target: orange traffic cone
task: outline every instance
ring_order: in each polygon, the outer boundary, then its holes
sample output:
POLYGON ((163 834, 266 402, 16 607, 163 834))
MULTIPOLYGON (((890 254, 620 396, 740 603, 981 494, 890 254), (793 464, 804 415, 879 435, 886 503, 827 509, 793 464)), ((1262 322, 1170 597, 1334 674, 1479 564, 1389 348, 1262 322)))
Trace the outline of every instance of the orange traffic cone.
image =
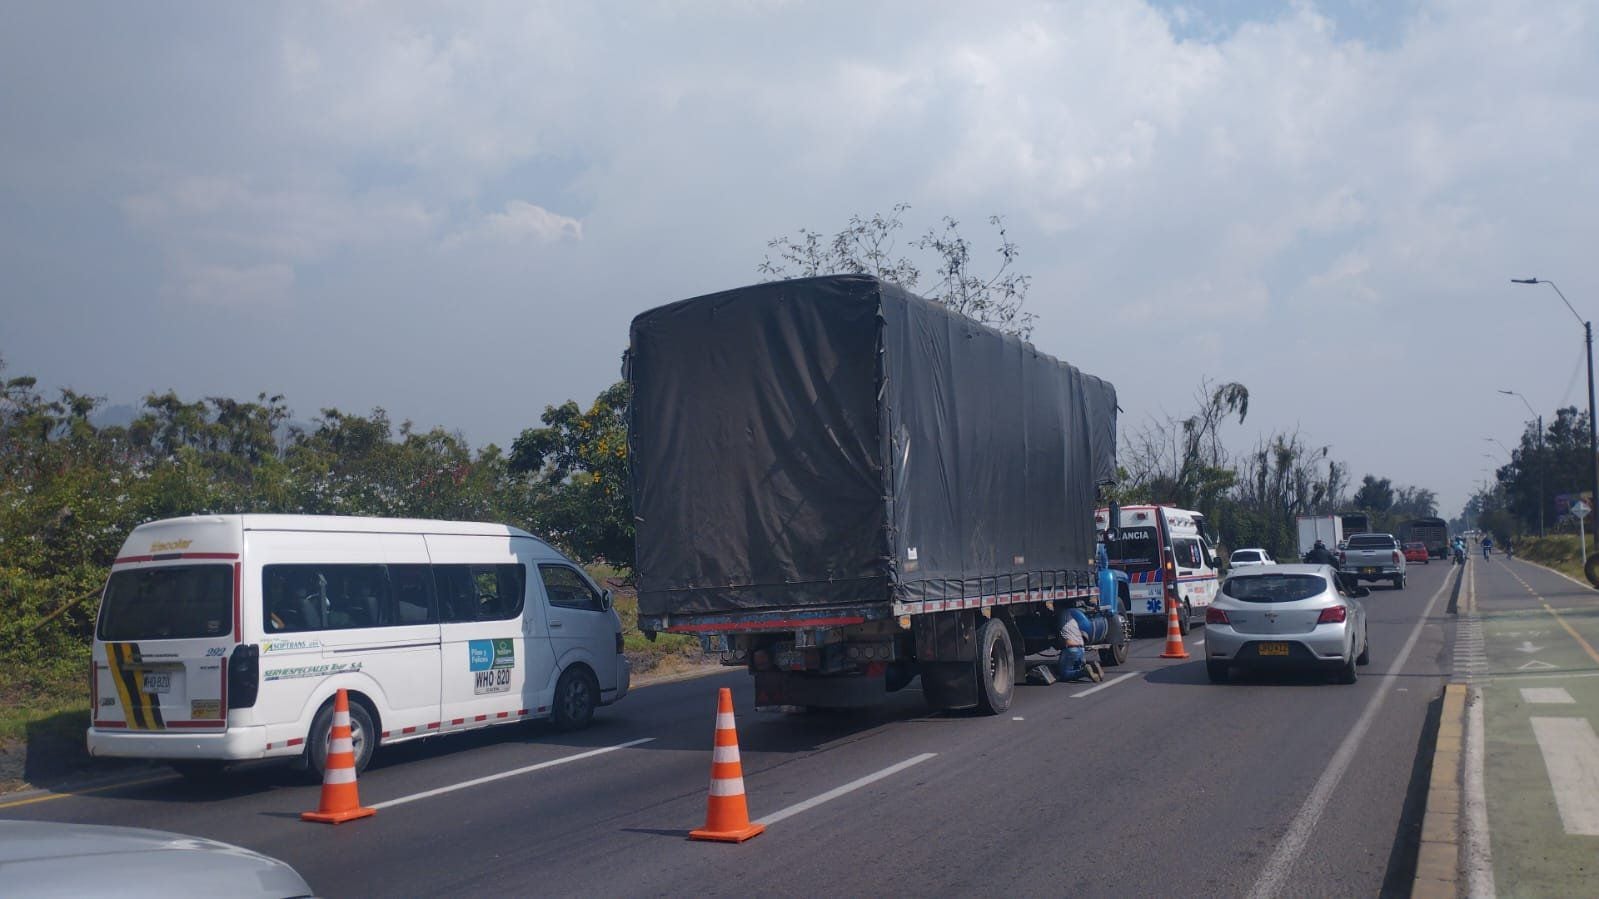
POLYGON ((336 695, 332 727, 324 769, 324 777, 318 811, 301 813, 302 820, 334 824, 374 815, 375 809, 360 807, 351 728, 346 689, 340 688, 336 695))
POLYGON ((690 833, 691 839, 741 843, 763 832, 764 825, 751 823, 748 816, 730 687, 720 688, 717 714, 706 826, 690 833))
POLYGON ((1186 659, 1190 658, 1183 640, 1179 619, 1178 604, 1174 596, 1168 600, 1168 618, 1167 637, 1165 647, 1159 657, 1166 659, 1186 659))

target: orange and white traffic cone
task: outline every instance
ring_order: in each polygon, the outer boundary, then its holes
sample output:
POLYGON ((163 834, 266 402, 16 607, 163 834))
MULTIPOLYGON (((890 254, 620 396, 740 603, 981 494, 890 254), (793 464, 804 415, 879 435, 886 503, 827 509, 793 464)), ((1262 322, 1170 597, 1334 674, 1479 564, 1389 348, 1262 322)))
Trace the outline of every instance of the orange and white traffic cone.
POLYGON ((1165 659, 1186 659, 1190 658, 1183 640, 1179 618, 1179 604, 1173 596, 1168 599, 1168 622, 1166 643, 1163 651, 1159 657, 1165 659))
POLYGON ((730 688, 720 688, 715 733, 706 825, 690 833, 691 839, 741 843, 763 832, 764 824, 752 824, 749 820, 730 688))
POLYGON ((318 811, 301 813, 302 820, 333 824, 374 815, 375 809, 362 807, 359 802, 351 725, 346 690, 341 688, 336 695, 333 719, 324 769, 324 777, 318 811))

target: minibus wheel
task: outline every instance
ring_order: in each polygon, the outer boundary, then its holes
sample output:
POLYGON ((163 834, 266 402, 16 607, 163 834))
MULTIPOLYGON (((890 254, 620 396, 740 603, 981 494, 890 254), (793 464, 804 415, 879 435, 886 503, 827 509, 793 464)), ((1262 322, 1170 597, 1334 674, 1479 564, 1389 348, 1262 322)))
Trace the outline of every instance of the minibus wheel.
POLYGON ((552 715, 553 724, 560 730, 575 730, 587 726, 594 714, 599 698, 598 686, 592 674, 583 666, 573 665, 563 672, 556 685, 552 715))
MULTIPOLYGON (((349 710, 356 772, 364 771, 370 761, 376 740, 376 733, 371 715, 363 703, 352 696, 349 703, 349 710)), ((333 699, 330 698, 322 707, 314 719, 306 741, 306 757, 309 769, 315 774, 318 781, 322 779, 331 734, 333 715, 333 699)))

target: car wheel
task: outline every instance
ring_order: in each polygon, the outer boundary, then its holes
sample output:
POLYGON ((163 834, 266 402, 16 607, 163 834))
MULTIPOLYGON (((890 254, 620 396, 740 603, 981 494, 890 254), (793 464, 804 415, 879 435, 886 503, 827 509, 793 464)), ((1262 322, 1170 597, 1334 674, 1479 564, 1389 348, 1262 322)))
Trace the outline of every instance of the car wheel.
POLYGON ((598 687, 592 675, 585 669, 575 665, 564 671, 556 684, 552 720, 557 729, 564 731, 576 730, 587 726, 592 719, 598 700, 598 687))
MULTIPOLYGON (((306 741, 306 757, 308 769, 313 772, 320 782, 324 773, 334 714, 332 698, 323 705, 314 719, 306 741)), ((352 698, 349 702, 349 711, 355 770, 360 772, 365 770, 372 756, 377 736, 370 713, 362 703, 352 698)))
POLYGON ((1009 709, 1015 685, 1013 651, 1009 634, 1003 622, 996 618, 991 618, 982 625, 977 636, 978 650, 976 669, 979 708, 986 714, 1001 714, 1009 709))
POLYGON ((1363 666, 1369 664, 1370 658, 1369 634, 1363 633, 1363 640, 1361 652, 1356 659, 1357 665, 1363 666))
POLYGON ((1407 576, 1402 575, 1398 579, 1397 584, 1397 588, 1401 590, 1405 590, 1407 583, 1407 576))
POLYGON ((1214 684, 1219 684, 1226 683, 1229 679, 1230 672, 1228 663, 1223 661, 1206 660, 1206 669, 1209 681, 1214 684))
POLYGON ((1342 667, 1338 671, 1338 681, 1340 684, 1351 685, 1356 683, 1358 676, 1356 663, 1353 653, 1353 647, 1351 646, 1350 653, 1342 667))
POLYGON ((1192 626, 1192 611, 1189 601, 1184 600, 1179 611, 1179 631, 1182 635, 1186 635, 1190 633, 1192 626))

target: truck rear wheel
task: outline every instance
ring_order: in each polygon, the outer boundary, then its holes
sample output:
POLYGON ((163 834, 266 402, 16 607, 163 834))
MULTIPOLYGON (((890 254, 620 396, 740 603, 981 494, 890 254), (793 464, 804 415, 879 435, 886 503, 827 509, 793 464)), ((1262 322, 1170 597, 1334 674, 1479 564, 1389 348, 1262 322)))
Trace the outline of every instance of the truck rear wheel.
POLYGON ((1192 609, 1189 601, 1185 599, 1182 603, 1179 613, 1179 630, 1181 634, 1186 636, 1190 633, 1192 626, 1192 609))
POLYGON ((983 623, 977 636, 978 656, 975 662, 973 674, 978 680, 978 704, 983 713, 993 715, 1001 714, 1009 709, 1013 697, 1015 682, 1015 669, 1014 652, 1008 630, 1003 622, 997 618, 990 618, 983 623))

